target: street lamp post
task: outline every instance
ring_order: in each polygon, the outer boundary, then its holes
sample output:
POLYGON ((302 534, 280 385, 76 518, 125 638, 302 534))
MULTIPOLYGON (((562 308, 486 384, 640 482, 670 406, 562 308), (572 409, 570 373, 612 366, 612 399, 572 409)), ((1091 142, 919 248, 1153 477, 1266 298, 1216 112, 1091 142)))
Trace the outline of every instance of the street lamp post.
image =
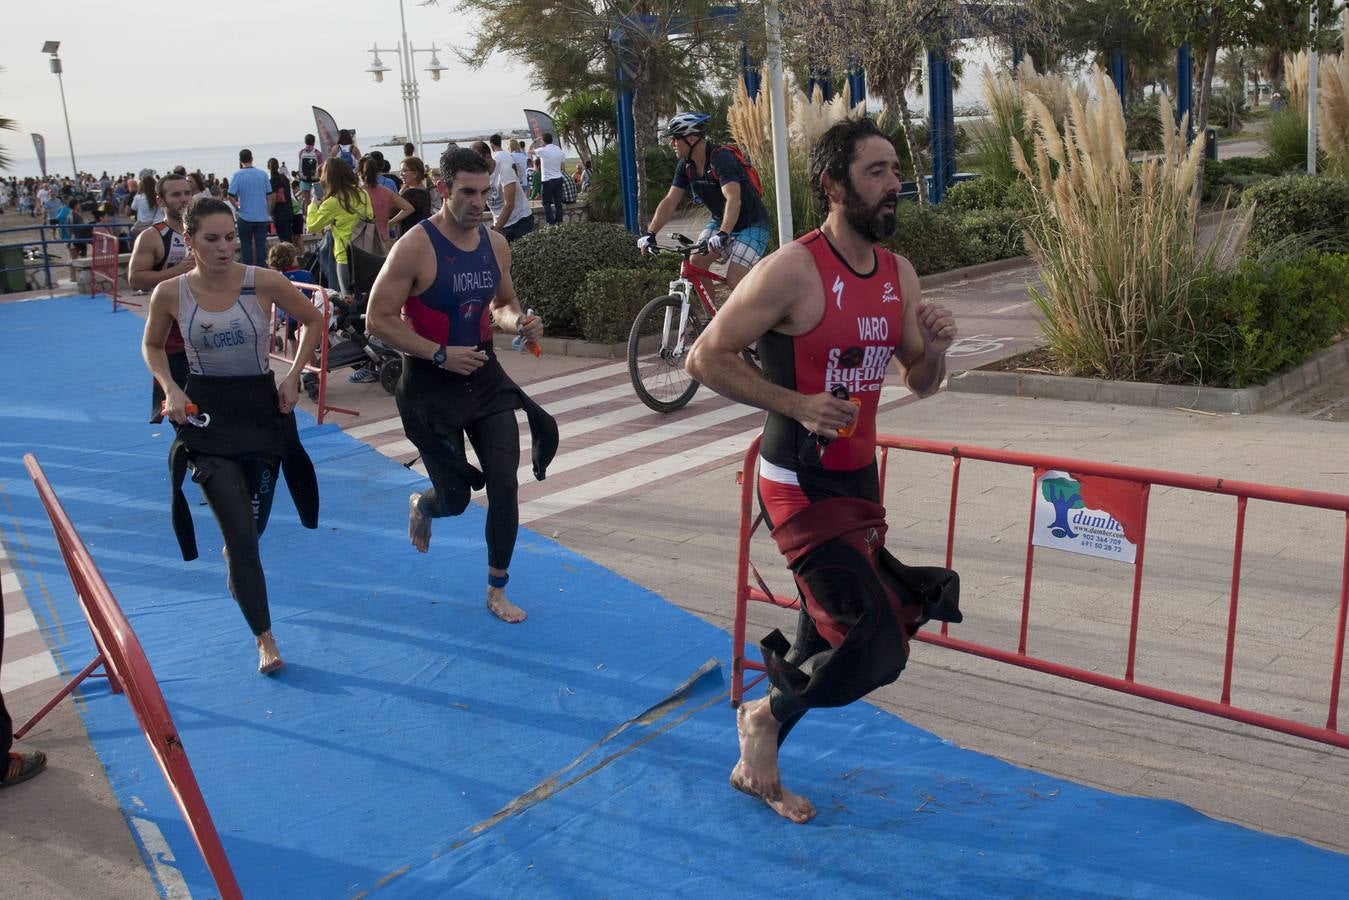
POLYGON ((417 146, 419 155, 424 156, 423 142, 419 103, 419 90, 415 69, 415 53, 431 53, 431 59, 426 69, 434 81, 439 81, 442 72, 449 69, 438 60, 438 47, 434 44, 429 48, 414 48, 407 39, 403 0, 399 0, 400 22, 402 29, 399 46, 395 48, 382 48, 372 44, 373 63, 367 70, 377 83, 382 82, 384 73, 391 70, 380 61, 379 52, 397 53, 401 95, 403 100, 406 134, 407 140, 417 146))
POLYGON ((64 91, 62 75, 62 64, 58 54, 60 41, 45 41, 41 52, 50 54, 50 67, 52 72, 57 75, 72 166, 72 178, 78 178, 79 171, 74 152, 68 113, 64 91))

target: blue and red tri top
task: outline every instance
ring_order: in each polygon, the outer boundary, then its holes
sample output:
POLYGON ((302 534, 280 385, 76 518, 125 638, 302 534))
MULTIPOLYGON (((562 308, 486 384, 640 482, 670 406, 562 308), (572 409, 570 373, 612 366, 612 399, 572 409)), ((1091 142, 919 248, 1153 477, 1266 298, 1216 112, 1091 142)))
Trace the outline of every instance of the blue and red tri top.
POLYGON ((444 236, 429 218, 417 224, 426 231, 437 258, 437 272, 434 284, 420 295, 408 297, 403 307, 403 317, 420 336, 447 346, 476 346, 492 342, 490 304, 496 292, 501 273, 486 226, 480 226, 478 246, 465 252, 444 236))

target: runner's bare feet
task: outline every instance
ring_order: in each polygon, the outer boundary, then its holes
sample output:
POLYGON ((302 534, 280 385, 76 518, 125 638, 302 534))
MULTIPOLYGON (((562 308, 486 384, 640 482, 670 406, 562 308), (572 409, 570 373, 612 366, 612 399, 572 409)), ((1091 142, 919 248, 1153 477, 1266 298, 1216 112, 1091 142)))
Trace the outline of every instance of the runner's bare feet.
POLYGON ((270 674, 283 667, 284 662, 280 655, 271 632, 267 631, 255 638, 259 656, 259 663, 258 670, 260 674, 270 674))
POLYGON ((503 588, 489 586, 487 590, 487 606, 496 616, 506 622, 514 624, 522 622, 526 619, 526 612, 511 602, 505 596, 503 588))
POLYGON ((741 755, 730 776, 730 784, 738 790, 761 799, 780 815, 797 824, 804 824, 816 815, 816 810, 807 798, 789 791, 782 786, 777 761, 778 749, 776 736, 781 725, 773 718, 767 698, 742 705, 737 711, 737 728, 741 755))
POLYGON ((428 552, 431 529, 431 519, 419 511, 418 504, 421 493, 412 493, 409 498, 409 509, 408 528, 410 540, 415 548, 422 553, 428 552))

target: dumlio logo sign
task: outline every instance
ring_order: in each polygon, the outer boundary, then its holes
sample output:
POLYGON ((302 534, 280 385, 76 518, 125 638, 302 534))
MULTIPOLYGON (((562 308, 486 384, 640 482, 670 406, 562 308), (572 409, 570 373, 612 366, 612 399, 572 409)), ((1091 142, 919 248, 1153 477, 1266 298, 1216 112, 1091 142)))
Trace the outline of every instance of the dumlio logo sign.
POLYGON ((1037 470, 1035 516, 1032 544, 1038 546, 1131 563, 1135 562, 1137 542, 1141 539, 1146 484, 1096 476, 1076 476, 1059 470, 1037 470))

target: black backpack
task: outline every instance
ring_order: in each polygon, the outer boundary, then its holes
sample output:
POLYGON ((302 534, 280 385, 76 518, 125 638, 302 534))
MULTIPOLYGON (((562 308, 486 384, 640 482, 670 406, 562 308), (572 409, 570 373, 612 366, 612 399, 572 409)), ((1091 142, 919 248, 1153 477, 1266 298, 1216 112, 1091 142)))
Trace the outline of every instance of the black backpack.
POLYGON ((318 173, 318 155, 317 151, 311 155, 306 152, 308 148, 302 154, 300 159, 301 165, 301 177, 306 181, 316 181, 318 173))

